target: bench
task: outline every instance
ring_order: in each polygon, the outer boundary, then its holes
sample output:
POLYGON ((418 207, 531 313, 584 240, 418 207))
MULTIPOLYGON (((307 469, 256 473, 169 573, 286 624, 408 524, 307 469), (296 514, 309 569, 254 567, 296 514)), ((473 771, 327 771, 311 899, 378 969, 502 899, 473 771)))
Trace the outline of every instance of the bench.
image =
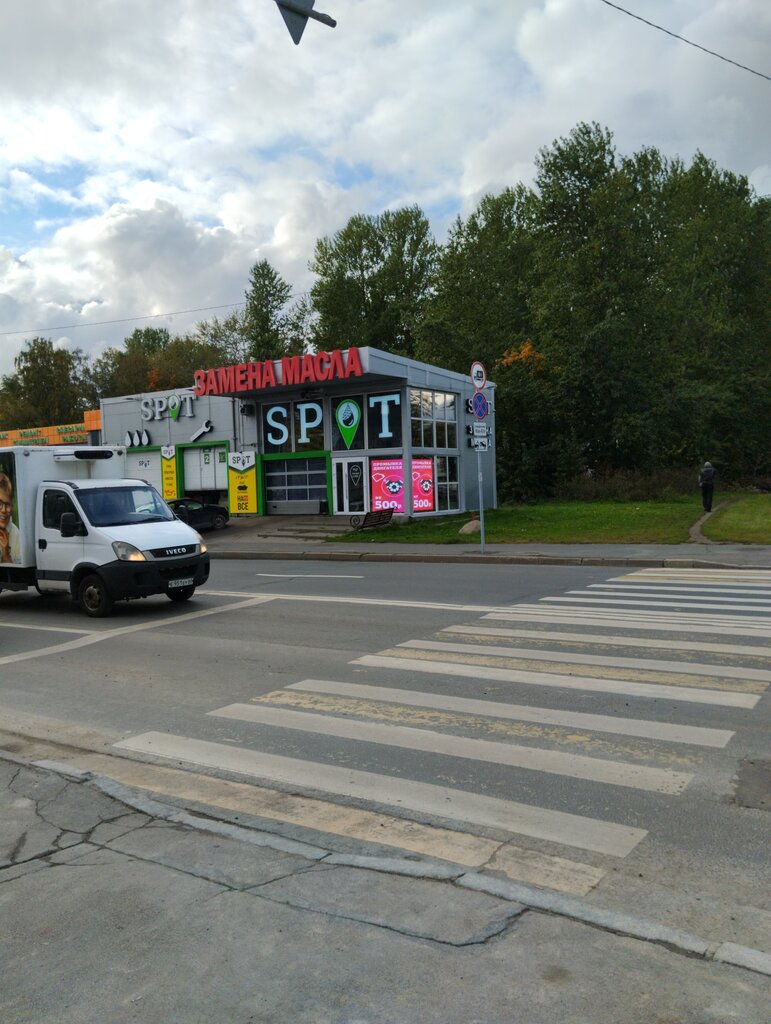
POLYGON ((363 516, 353 516, 350 521, 353 529, 360 530, 379 527, 387 525, 391 523, 393 512, 392 508, 370 511, 363 516))

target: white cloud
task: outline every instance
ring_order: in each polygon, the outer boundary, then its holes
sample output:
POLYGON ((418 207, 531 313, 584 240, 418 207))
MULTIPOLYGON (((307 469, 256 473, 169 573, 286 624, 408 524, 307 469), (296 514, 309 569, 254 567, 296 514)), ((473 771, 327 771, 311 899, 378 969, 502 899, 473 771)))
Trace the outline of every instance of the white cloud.
MULTIPOLYGON (((0 50, 0 224, 0 332, 93 323, 242 300, 251 263, 267 257, 300 294, 312 284, 307 267, 317 237, 337 231, 351 215, 416 202, 428 211, 440 239, 456 212, 468 213, 482 194, 532 177, 537 150, 585 119, 611 127, 621 152, 651 144, 688 161, 698 148, 729 169, 748 174, 759 191, 771 189, 767 149, 768 83, 591 0, 318 0, 317 7, 338 19, 336 30, 312 22, 295 48, 272 0, 131 0, 27 0, 4 11, 0 50)), ((771 39, 771 6, 763 0, 629 0, 629 9, 728 56, 766 72, 771 39)), ((134 323, 75 328, 55 335, 89 352, 120 342, 134 323)), ((0 336, 0 374, 9 371, 26 335, 0 336)), ((171 331, 183 331, 202 317, 196 314, 167 321, 171 331)))

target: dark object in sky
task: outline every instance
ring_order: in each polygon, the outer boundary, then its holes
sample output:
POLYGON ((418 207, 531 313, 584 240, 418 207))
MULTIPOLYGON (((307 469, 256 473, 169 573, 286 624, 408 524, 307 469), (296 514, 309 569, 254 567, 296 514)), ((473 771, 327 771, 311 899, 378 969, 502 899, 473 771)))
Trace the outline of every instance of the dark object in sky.
POLYGON ((329 16, 312 10, 315 0, 275 0, 279 8, 295 44, 299 43, 309 18, 321 22, 330 27, 336 27, 336 21, 329 16))

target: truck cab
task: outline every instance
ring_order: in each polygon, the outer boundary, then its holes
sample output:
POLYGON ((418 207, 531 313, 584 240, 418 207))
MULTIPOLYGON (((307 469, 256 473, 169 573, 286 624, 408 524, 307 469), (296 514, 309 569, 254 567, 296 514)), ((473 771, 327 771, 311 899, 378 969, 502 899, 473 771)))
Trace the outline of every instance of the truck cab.
POLYGON ((210 565, 206 546, 199 533, 178 519, 153 486, 142 480, 118 476, 125 467, 124 450, 105 448, 51 450, 21 447, 0 452, 0 479, 4 496, 4 517, 0 525, 0 589, 20 591, 33 586, 41 593, 69 593, 89 616, 100 617, 110 614, 115 602, 165 593, 172 601, 187 601, 208 578, 210 565))
POLYGON ((40 592, 68 591, 90 616, 108 615, 114 601, 164 593, 174 601, 186 601, 209 576, 209 560, 203 540, 197 533, 177 519, 152 486, 140 480, 111 480, 65 481, 50 480, 41 482, 38 490, 36 516, 37 565, 36 578, 40 592))

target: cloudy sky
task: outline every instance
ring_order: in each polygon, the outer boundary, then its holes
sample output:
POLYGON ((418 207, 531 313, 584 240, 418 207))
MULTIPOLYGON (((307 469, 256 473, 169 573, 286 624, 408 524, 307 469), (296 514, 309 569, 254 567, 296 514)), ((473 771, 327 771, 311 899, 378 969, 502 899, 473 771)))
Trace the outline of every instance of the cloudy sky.
MULTIPOLYGON (((312 21, 295 47, 272 0, 6 0, 0 13, 0 374, 9 372, 26 338, 39 334, 93 355, 143 325, 165 326, 175 334, 227 309, 181 312, 241 302, 252 262, 267 258, 301 295, 313 283, 307 267, 316 238, 340 229, 351 215, 416 203, 427 213, 440 242, 455 216, 470 212, 483 194, 533 177, 535 153, 584 119, 611 128, 622 153, 648 144, 689 161, 698 148, 726 168, 748 175, 758 193, 771 194, 771 82, 718 60, 594 0, 316 0, 316 8, 338 20, 334 30, 312 21)), ((628 10, 767 75, 771 73, 771 3, 767 0, 620 0, 628 10)))

